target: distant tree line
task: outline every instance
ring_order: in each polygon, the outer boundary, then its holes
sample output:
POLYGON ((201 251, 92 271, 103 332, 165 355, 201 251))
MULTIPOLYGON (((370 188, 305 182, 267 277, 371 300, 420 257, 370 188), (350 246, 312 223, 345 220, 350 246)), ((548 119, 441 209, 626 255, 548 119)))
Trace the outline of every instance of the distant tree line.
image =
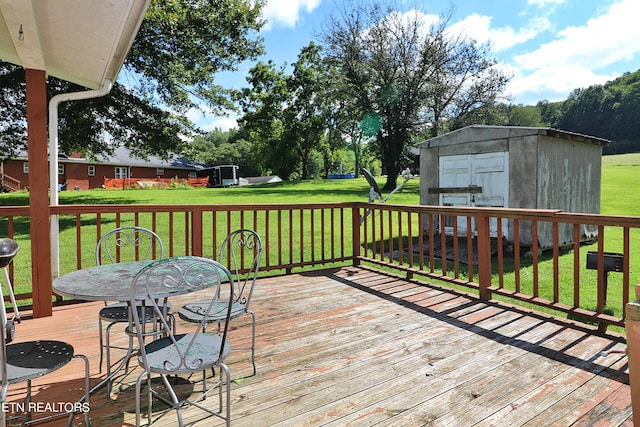
POLYGON ((478 121, 478 124, 509 125, 516 126, 538 126, 551 127, 592 136, 608 139, 612 142, 602 151, 606 154, 618 154, 632 152, 640 152, 640 70, 627 73, 616 79, 603 84, 573 90, 566 100, 557 102, 541 101, 532 106, 500 104, 495 106, 486 116, 487 120, 478 121))

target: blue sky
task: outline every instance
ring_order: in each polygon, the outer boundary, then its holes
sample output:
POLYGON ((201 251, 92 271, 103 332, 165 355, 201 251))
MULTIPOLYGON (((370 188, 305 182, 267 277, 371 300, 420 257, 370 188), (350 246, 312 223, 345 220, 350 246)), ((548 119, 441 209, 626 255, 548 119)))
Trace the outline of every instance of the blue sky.
MULTIPOLYGON (((506 91, 513 103, 530 105, 542 100, 555 101, 564 100, 573 89, 607 82, 625 73, 640 70, 640 0, 438 0, 408 1, 396 0, 396 4, 414 7, 420 3, 420 12, 434 18, 453 7, 454 13, 450 23, 451 31, 460 31, 480 42, 491 42, 492 54, 513 77, 506 91)), ((329 17, 336 9, 336 4, 342 4, 342 0, 269 0, 263 14, 268 23, 261 33, 265 43, 266 54, 261 61, 272 59, 278 65, 295 63, 300 49, 316 38, 329 17)), ((225 130, 236 126, 235 115, 217 117, 193 111, 190 118, 204 130, 219 128, 225 130)), ((218 83, 228 87, 247 87, 245 76, 254 63, 242 63, 237 72, 217 75, 218 83)))

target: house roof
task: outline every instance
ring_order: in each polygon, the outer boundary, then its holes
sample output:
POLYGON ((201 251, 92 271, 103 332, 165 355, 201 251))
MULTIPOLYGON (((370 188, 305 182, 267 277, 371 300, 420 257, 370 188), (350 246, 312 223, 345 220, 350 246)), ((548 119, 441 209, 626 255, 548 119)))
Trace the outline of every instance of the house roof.
POLYGON ((608 145, 610 141, 599 137, 586 135, 553 128, 537 127, 501 126, 471 125, 430 139, 416 145, 421 148, 425 148, 474 142, 489 141, 499 139, 537 135, 546 136, 580 142, 594 144, 602 146, 608 145))
POLYGON ((21 66, 26 69, 44 70, 47 74, 91 89, 101 88, 106 79, 115 81, 146 12, 150 0, 57 0, 53 1, 31 0, 0 0, 0 59, 21 66))
MULTIPOLYGON (((125 147, 121 146, 116 149, 113 155, 109 156, 105 155, 98 155, 96 159, 92 159, 84 157, 72 157, 62 153, 59 154, 59 163, 96 164, 119 166, 145 167, 173 169, 186 169, 199 170, 205 168, 205 165, 190 160, 182 156, 173 155, 167 160, 154 156, 150 156, 145 159, 136 158, 132 156, 130 151, 125 147)), ((22 151, 17 154, 16 159, 25 160, 28 158, 26 151, 22 151)))
MULTIPOLYGON (((195 170, 204 169, 204 165, 190 160, 185 157, 174 155, 167 160, 154 156, 149 156, 145 159, 133 157, 130 152, 126 147, 121 146, 117 148, 112 156, 107 156, 103 155, 97 156, 99 164, 105 164, 117 166, 159 167, 163 168, 186 169, 191 169, 195 170)), ((85 159, 85 163, 98 163, 94 160, 85 159)))

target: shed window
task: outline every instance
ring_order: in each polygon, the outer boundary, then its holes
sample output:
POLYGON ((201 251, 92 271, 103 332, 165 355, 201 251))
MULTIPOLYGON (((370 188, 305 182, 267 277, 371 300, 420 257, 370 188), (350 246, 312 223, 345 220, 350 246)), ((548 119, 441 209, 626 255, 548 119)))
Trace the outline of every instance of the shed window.
POLYGON ((189 173, 188 177, 191 178, 195 178, 197 177, 197 173, 195 172, 189 172, 189 173))
POLYGON ((89 165, 88 168, 88 176, 95 176, 95 165, 89 165))
POLYGON ((23 164, 23 173, 28 174, 29 170, 28 164, 29 163, 25 162, 23 164))
POLYGON ((58 174, 61 175, 65 173, 65 165, 63 164, 58 164, 57 169, 58 167, 58 174))
POLYGON ((157 168, 156 170, 156 174, 159 176, 163 176, 164 174, 164 168, 157 168))

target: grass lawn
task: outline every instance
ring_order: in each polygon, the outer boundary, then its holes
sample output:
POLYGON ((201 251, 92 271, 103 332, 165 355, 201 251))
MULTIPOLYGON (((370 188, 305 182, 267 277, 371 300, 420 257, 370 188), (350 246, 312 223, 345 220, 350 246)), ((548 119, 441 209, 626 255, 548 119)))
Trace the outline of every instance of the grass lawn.
MULTIPOLYGON (((364 178, 345 180, 320 180, 300 182, 286 182, 238 187, 207 189, 178 188, 164 189, 115 190, 69 191, 60 193, 60 204, 249 204, 347 202, 368 200, 369 186, 364 178)), ((640 198, 635 195, 635 189, 640 188, 640 153, 603 157, 601 208, 602 214, 640 216, 640 198)), ((419 204, 419 178, 414 178, 389 199, 388 203, 414 205, 419 204)), ((595 285, 598 274, 593 270, 587 270, 582 261, 581 280, 590 285, 581 290, 581 299, 588 308, 595 308, 595 285)), ((539 267, 541 297, 549 298, 547 288, 552 287, 553 260, 549 257, 541 256, 539 267)), ((621 274, 610 273, 609 288, 616 291, 610 292, 609 303, 615 307, 613 314, 621 316, 619 287, 621 274)), ((18 192, 0 195, 0 204, 7 206, 28 205, 28 192, 18 192)), ((604 251, 621 252, 623 237, 614 235, 619 231, 611 232, 604 230, 608 240, 604 251)), ((573 259, 572 252, 568 252, 560 260, 561 277, 572 277, 573 259)), ((632 262, 640 258, 640 237, 639 233, 632 232, 632 262)), ((531 266, 522 267, 521 280, 526 281, 532 274, 531 266)), ((631 265, 631 284, 640 283, 640 271, 636 272, 631 265)), ((572 298, 573 283, 562 283, 560 287, 566 287, 568 298, 572 298)), ((581 249, 581 255, 586 256, 587 250, 597 250, 596 245, 581 249)), ((514 278, 505 277, 506 286, 510 288, 514 278)), ((377 178, 381 188, 385 182, 384 178, 377 178)), ((382 192, 385 197, 389 192, 382 192)), ((27 246, 22 251, 29 251, 27 246)))
POLYGON ((625 215, 640 216, 640 197, 638 197, 637 192, 640 187, 640 153, 634 153, 632 154, 616 155, 603 157, 602 166, 603 164, 601 195, 601 213, 609 215, 625 215))
MULTIPOLYGON (((368 201, 369 186, 364 178, 356 179, 318 180, 298 182, 285 182, 225 188, 180 188, 158 189, 106 190, 101 189, 86 191, 67 191, 59 193, 60 204, 248 204, 350 202, 364 202, 368 201)), ((419 178, 411 180, 390 198, 387 202, 397 204, 419 204, 419 178)), ((0 204, 5 206, 28 205, 28 192, 0 194, 0 204)), ((378 182, 381 188, 386 180, 379 178, 378 182)), ((383 197, 389 193, 383 191, 383 197)))

